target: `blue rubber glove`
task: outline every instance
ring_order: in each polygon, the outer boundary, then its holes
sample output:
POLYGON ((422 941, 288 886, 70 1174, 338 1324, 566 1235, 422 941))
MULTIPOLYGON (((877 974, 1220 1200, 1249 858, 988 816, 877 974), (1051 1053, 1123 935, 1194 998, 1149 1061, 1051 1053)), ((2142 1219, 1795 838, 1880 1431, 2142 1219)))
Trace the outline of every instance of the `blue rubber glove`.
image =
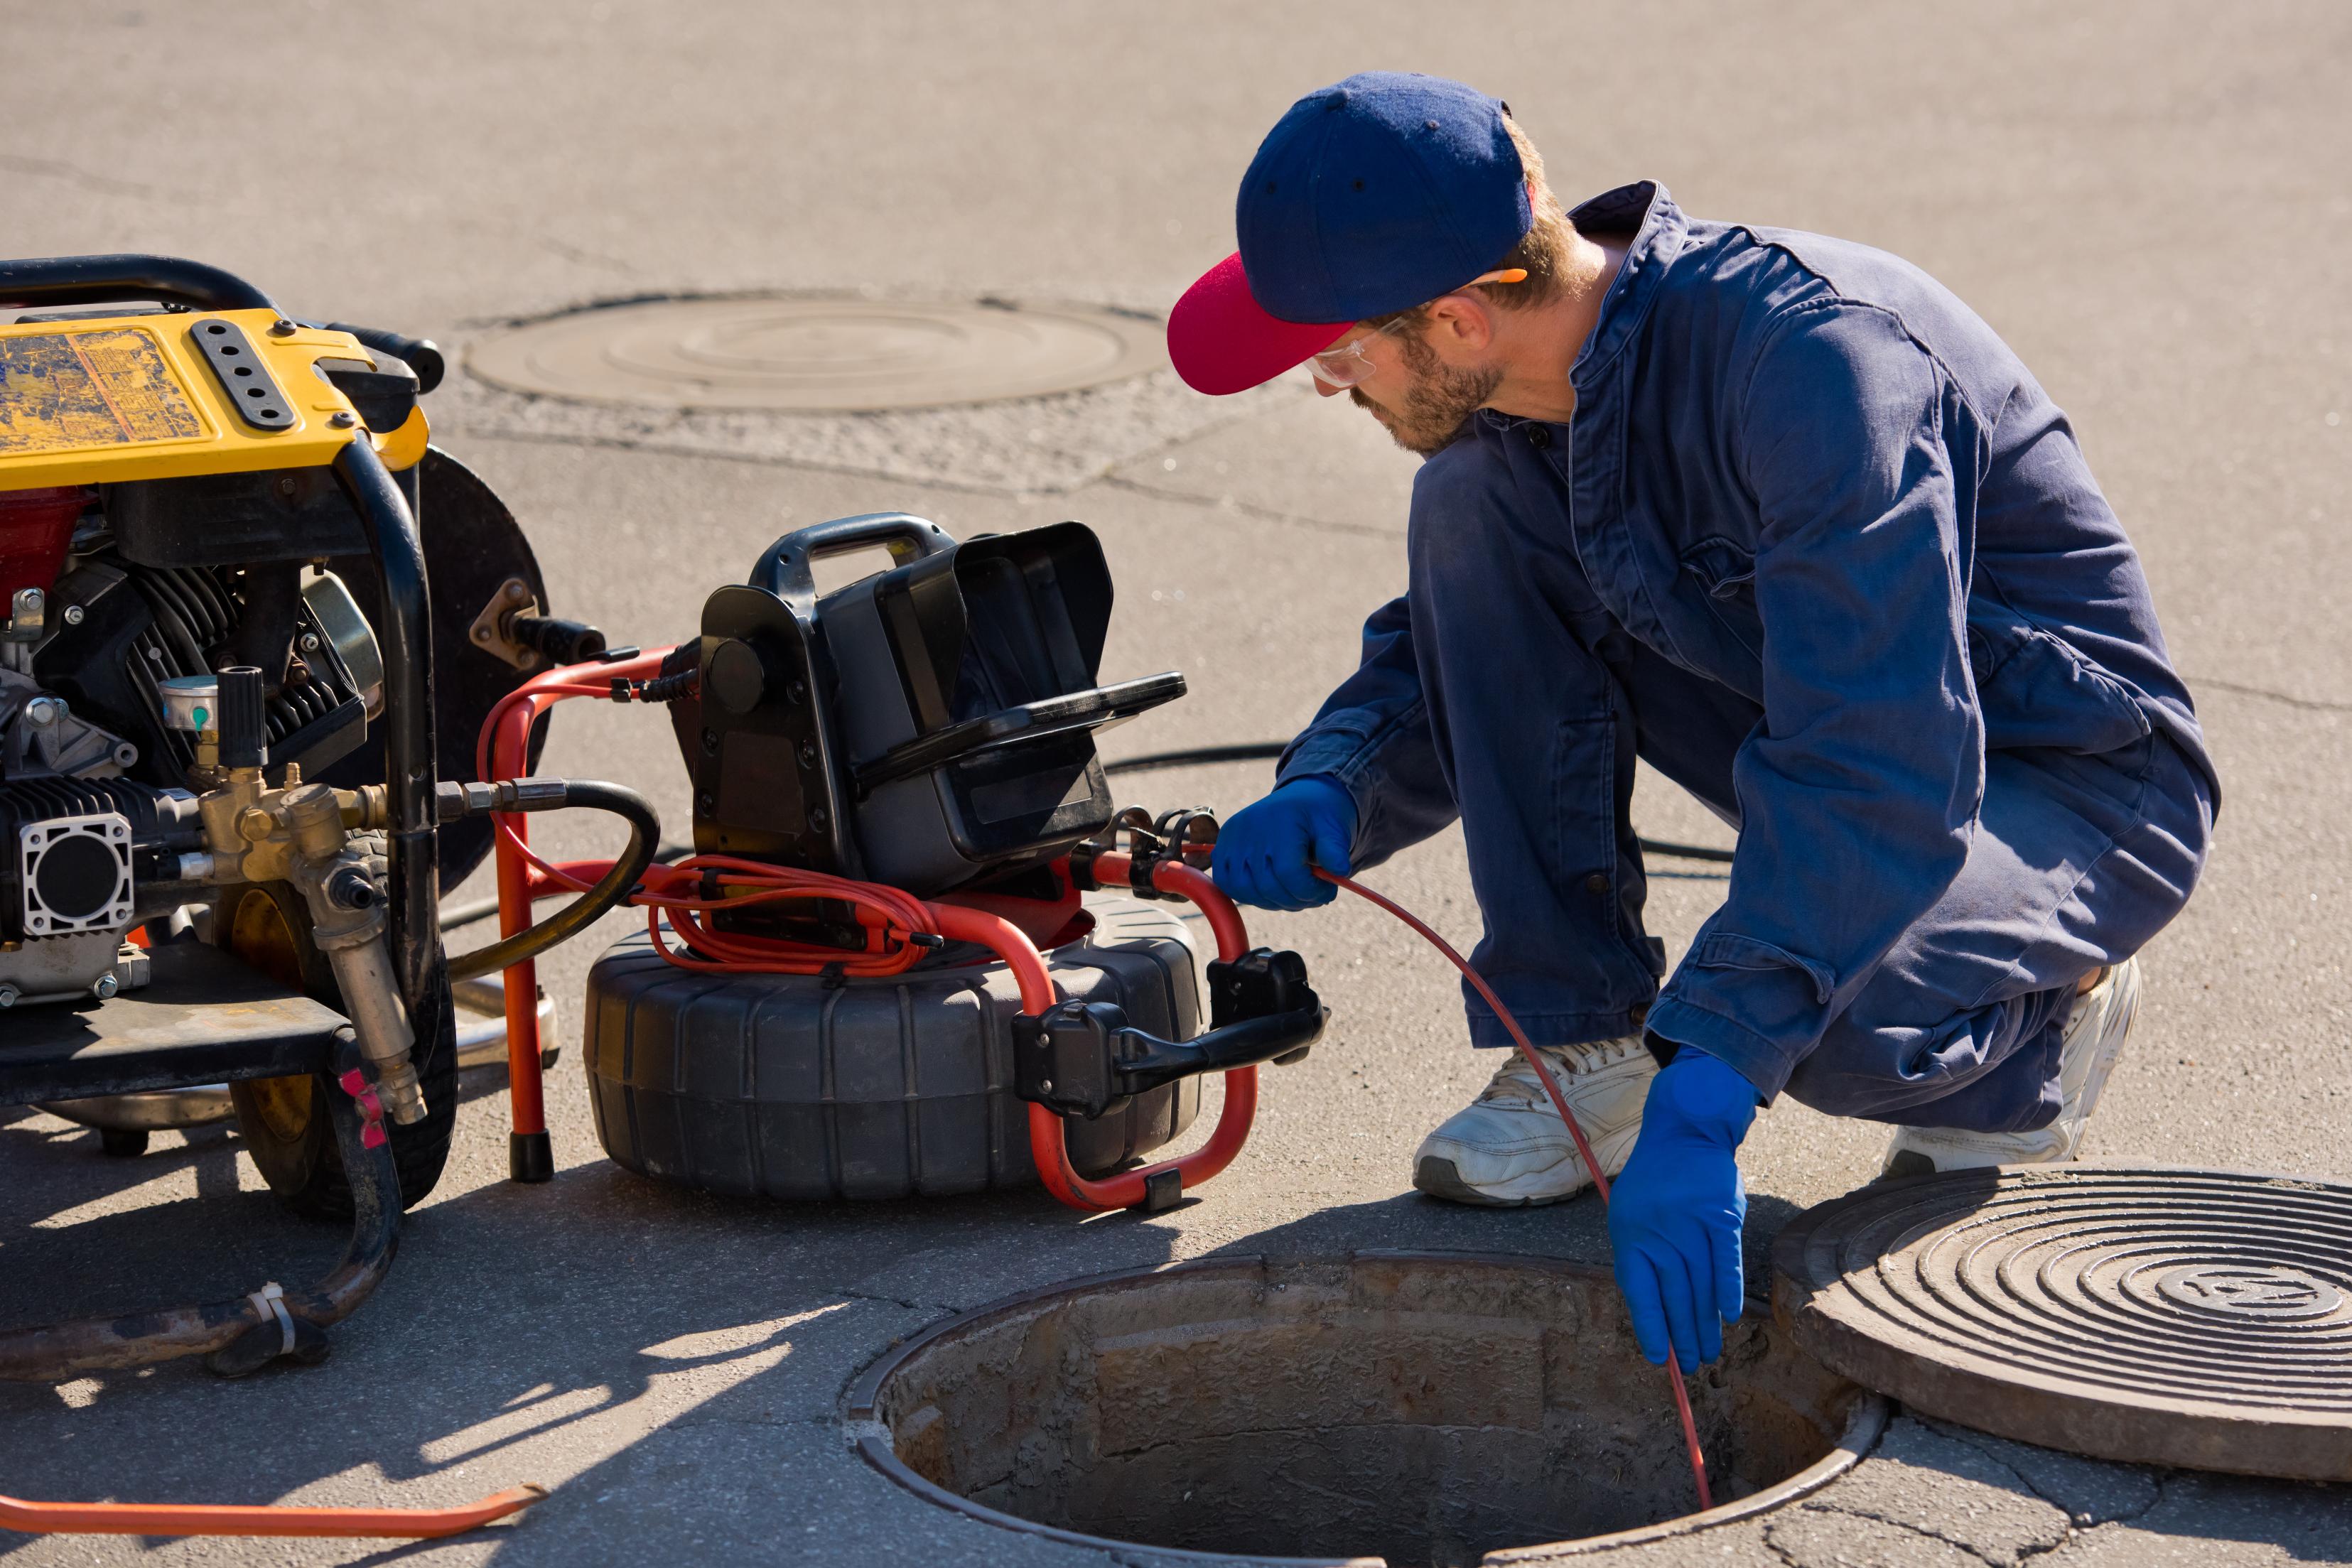
POLYGON ((1685 1371, 1712 1361, 1722 1352, 1722 1325, 1740 1318, 1744 1295, 1741 1233, 1747 1205, 1735 1153, 1754 1118, 1759 1095, 1748 1078, 1717 1059, 1686 1046, 1654 1078, 1646 1098, 1643 1124, 1633 1153, 1612 1190, 1608 1218, 1614 1254, 1614 1266, 1642 1352, 1654 1364, 1664 1364, 1669 1342, 1685 1371))
POLYGON ((1318 776, 1292 779, 1223 823, 1213 855, 1212 874, 1219 888, 1238 903, 1278 910, 1297 910, 1328 904, 1337 895, 1336 887, 1313 876, 1313 868, 1318 865, 1341 874, 1351 874, 1350 852, 1358 818, 1352 797, 1332 779, 1318 776))

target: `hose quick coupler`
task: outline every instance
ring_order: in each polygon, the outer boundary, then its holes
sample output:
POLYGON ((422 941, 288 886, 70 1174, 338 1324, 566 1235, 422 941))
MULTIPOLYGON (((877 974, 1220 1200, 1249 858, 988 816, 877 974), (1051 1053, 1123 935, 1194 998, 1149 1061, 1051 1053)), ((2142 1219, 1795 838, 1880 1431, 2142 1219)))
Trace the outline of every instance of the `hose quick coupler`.
POLYGON ((383 831, 391 828, 389 792, 384 785, 373 784, 336 792, 343 827, 350 831, 383 831))
POLYGON ((581 664, 598 657, 607 652, 607 639, 600 630, 576 621, 517 612, 508 622, 507 633, 513 642, 541 653, 552 665, 561 666, 581 664))
POLYGON ((443 781, 436 785, 436 821, 444 823, 482 814, 523 812, 563 808, 568 802, 568 788, 565 780, 526 778, 488 784, 443 781))

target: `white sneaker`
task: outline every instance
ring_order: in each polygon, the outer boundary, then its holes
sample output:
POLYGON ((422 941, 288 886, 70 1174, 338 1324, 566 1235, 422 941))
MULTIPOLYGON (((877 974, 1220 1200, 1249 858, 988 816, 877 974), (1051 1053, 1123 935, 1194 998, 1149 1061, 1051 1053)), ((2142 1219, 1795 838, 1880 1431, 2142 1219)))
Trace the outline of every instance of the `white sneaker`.
POLYGON ((2097 985, 2076 998, 2063 1030, 2059 1078, 2063 1100, 2059 1116, 2044 1129, 2015 1134, 1988 1134, 1945 1128, 1900 1127, 1890 1143, 1881 1173, 1883 1176, 1904 1176, 2000 1165, 2066 1162, 2077 1158, 2090 1117, 2124 1045, 2136 1015, 2140 991, 2140 972, 2136 957, 2112 967, 2097 985))
MULTIPOLYGON (((1412 1185, 1431 1196, 1462 1203, 1506 1207, 1548 1204, 1572 1197, 1591 1185, 1591 1176, 1554 1105, 1524 1057, 1515 1048, 1475 1102, 1425 1137, 1416 1153, 1412 1185)), ((1566 1047, 1537 1047, 1608 1176, 1617 1175, 1628 1158, 1638 1133, 1647 1091, 1657 1068, 1638 1034, 1566 1047)))

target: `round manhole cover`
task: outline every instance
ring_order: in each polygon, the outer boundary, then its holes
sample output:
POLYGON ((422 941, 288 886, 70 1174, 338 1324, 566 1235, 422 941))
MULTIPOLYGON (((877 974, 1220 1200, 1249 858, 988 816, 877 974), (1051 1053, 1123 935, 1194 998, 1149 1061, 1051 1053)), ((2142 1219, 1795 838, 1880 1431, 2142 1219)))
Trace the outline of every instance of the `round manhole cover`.
POLYGON ((1216 1260, 1087 1281, 989 1306, 929 1330, 873 1366, 850 1391, 847 1414, 867 1461, 923 1497, 1002 1526, 1105 1547, 1139 1544, 1250 1558, 1449 1565, 1555 1555, 1570 1538, 1585 1552, 1744 1518, 1827 1485, 1877 1439, 1886 1406, 1801 1354, 1758 1310, 1727 1333, 1725 1357, 1688 1384, 1718 1506, 1697 1515, 1669 1386, 1641 1356, 1607 1271, 1549 1260, 1460 1254, 1367 1252, 1318 1260, 1216 1260))
POLYGON ((473 346, 467 361, 473 374, 509 391, 606 404, 667 409, 756 410, 790 413, 852 413, 977 403, 1076 391, 1140 374, 1166 364, 1162 323, 1148 315, 1099 307, 1003 301, 889 301, 854 297, 781 296, 652 300, 589 308, 518 326, 473 346))
POLYGON ((2022 1440, 2108 1458, 2312 1479, 2352 1480, 2352 1186, 2295 1179, 2182 1169, 2094 1167, 1965 1172, 1876 1185, 1803 1214, 1777 1240, 1775 1258, 1782 1306, 1804 1344, 1832 1367, 1927 1413, 2022 1440))

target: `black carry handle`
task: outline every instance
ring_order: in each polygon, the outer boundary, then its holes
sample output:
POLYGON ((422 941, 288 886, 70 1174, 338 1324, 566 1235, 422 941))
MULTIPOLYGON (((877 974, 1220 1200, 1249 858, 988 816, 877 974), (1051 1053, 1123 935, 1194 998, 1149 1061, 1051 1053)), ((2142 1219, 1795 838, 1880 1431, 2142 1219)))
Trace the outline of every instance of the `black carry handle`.
POLYGON ((812 566, 816 558, 878 545, 887 546, 899 564, 953 549, 956 542, 945 530, 930 521, 903 513, 876 513, 830 520, 786 534, 763 552, 749 576, 750 585, 776 594, 805 619, 814 604, 815 592, 812 566))
POLYGON ((1207 966, 1213 1028, 1187 1042, 1165 1040, 1130 1025, 1118 1005, 1070 998, 1039 1014, 1015 1018, 1015 1095, 1065 1114, 1097 1118, 1134 1096, 1184 1077, 1272 1061, 1280 1066, 1302 1061, 1323 1030, 1329 1015, 1308 983, 1304 960, 1296 953, 1260 948, 1207 966))
POLYGON ((1220 1026, 1185 1042, 1165 1040, 1129 1024, 1120 1006, 1073 998, 1037 1015, 1022 1014, 1015 1019, 1015 1094, 1065 1114, 1095 1119, 1122 1106, 1130 1098, 1185 1077, 1276 1061, 1286 1064, 1302 1059, 1324 1030, 1328 1010, 1315 1003, 1285 1013, 1249 1019, 1220 1026))
POLYGON ((1049 697, 957 724, 908 740, 877 757, 855 764, 855 779, 860 789, 868 791, 894 779, 919 772, 956 758, 1020 742, 1076 730, 1097 730, 1116 725, 1186 694, 1186 682, 1181 673, 1171 672, 1049 697))
POLYGON ((16 306, 46 306, 150 299, 207 309, 278 308, 269 297, 247 282, 222 269, 182 258, 149 255, 123 254, 0 261, 0 303, 16 306))
POLYGON ((430 340, 415 339, 387 330, 339 322, 325 323, 325 329, 347 332, 364 345, 404 362, 417 375, 419 393, 430 393, 441 383, 446 372, 446 361, 442 350, 430 340))

